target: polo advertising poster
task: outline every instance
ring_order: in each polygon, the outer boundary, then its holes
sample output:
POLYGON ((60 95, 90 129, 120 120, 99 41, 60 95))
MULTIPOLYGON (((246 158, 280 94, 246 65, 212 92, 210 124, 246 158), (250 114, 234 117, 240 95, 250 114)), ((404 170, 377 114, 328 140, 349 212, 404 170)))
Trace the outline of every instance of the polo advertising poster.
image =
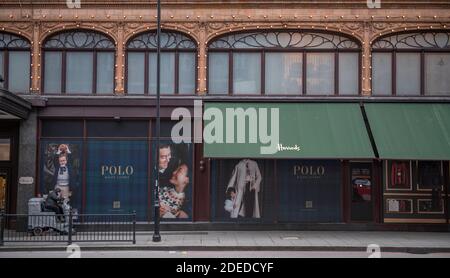
POLYGON ((41 141, 41 166, 40 173, 41 177, 40 184, 40 195, 47 195, 58 187, 61 191, 62 197, 69 200, 71 206, 75 209, 81 209, 82 199, 83 194, 82 187, 82 171, 83 155, 82 142, 78 141, 64 141, 53 140, 49 141, 41 141))
MULTIPOLYGON (((175 144, 170 141, 161 141, 159 147, 159 156, 158 163, 153 163, 152 172, 152 180, 156 179, 157 169, 159 172, 159 191, 158 195, 160 216, 163 221, 184 221, 192 219, 192 193, 193 189, 192 162, 192 144, 175 144)), ((152 142, 152 152, 156 154, 157 146, 156 142, 152 142)))
POLYGON ((87 161, 86 194, 86 213, 95 214, 129 214, 136 210, 138 220, 146 220, 148 208, 148 141, 100 141, 92 140, 87 143, 87 149, 89 156, 87 161))

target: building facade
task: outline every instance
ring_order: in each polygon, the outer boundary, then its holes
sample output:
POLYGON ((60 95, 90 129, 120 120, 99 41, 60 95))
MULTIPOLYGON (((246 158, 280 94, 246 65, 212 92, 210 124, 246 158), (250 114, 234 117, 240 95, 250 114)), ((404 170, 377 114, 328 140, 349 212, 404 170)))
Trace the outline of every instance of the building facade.
MULTIPOLYGON (((159 198, 163 208, 161 212, 164 221, 254 224, 329 223, 360 223, 388 227, 400 224, 449 227, 450 95, 450 4, 445 1, 381 1, 381 8, 369 8, 366 1, 266 1, 162 1, 161 107, 162 157, 155 159, 156 87, 156 1, 81 1, 81 8, 69 8, 64 0, 30 1, 3 1, 0 8, 0 74, 4 79, 0 105, 0 207, 10 213, 27 213, 27 199, 47 193, 58 185, 71 200, 72 206, 82 213, 114 213, 136 211, 140 222, 152 221, 153 181, 158 168, 163 182, 159 198), (185 113, 195 115, 198 101, 203 112, 244 109, 244 116, 236 121, 249 128, 247 140, 234 142, 234 135, 214 133, 216 140, 209 143, 173 142, 177 139, 193 139, 195 132, 172 134, 177 121, 170 118, 175 108, 183 108, 185 113), (269 138, 262 138, 258 122, 267 112, 279 109, 279 142, 276 153, 263 154, 258 148, 267 146, 269 138)), ((201 124, 206 130, 217 118, 209 117, 201 124)))

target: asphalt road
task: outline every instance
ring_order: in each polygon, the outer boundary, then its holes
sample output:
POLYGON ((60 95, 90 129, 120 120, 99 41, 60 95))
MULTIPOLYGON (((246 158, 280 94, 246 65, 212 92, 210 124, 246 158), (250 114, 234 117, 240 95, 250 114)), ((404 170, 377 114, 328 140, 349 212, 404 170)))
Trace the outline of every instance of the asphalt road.
MULTIPOLYGON (((370 255, 364 252, 317 252, 295 251, 85 251, 87 252, 80 251, 81 258, 366 258, 370 255)), ((66 258, 75 255, 69 252, 59 252, 53 251, 37 252, 0 252, 0 258, 66 258)), ((422 254, 400 253, 382 253, 381 258, 450 258, 450 253, 436 253, 422 254)))

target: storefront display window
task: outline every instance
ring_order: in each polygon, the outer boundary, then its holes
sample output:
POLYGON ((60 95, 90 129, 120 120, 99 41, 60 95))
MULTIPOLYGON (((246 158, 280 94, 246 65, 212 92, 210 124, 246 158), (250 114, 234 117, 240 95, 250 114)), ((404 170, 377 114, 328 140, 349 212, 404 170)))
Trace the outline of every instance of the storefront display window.
MULTIPOLYGON (((138 221, 146 221, 151 219, 153 214, 153 188, 156 175, 156 143, 149 135, 155 133, 154 122, 150 120, 42 120, 40 127, 40 195, 47 194, 58 186, 64 189, 63 193, 68 199, 73 208, 88 214, 127 214, 136 211, 138 221)), ((176 122, 164 120, 160 122, 163 139, 160 146, 166 153, 162 153, 163 158, 161 163, 166 165, 160 169, 160 185, 161 217, 165 220, 180 219, 186 221, 192 220, 193 171, 192 164, 193 144, 174 144, 170 139, 171 129, 176 122)))
POLYGON ((386 171, 387 175, 386 178, 386 182, 387 190, 411 190, 412 186, 412 180, 411 161, 390 161, 386 163, 386 171))
POLYGON ((435 189, 442 190, 443 185, 442 170, 442 165, 440 161, 418 161, 417 165, 418 179, 417 185, 419 190, 431 190, 435 189))
POLYGON ((413 212, 413 200, 411 199, 394 199, 388 198, 390 199, 386 199, 386 212, 389 213, 405 213, 412 214, 413 212))
POLYGON ((263 160, 258 160, 246 158, 242 159, 217 160, 213 164, 213 171, 215 175, 212 178, 212 183, 213 215, 217 220, 238 221, 258 221, 269 218, 273 215, 269 211, 274 209, 274 202, 273 195, 269 197, 273 180, 273 161, 263 160))
POLYGON ((276 185, 279 193, 279 209, 278 213, 280 221, 307 222, 341 222, 341 166, 338 161, 316 160, 283 160, 277 162, 277 181, 276 185))
POLYGON ((417 201, 418 213, 435 213, 442 214, 444 213, 444 209, 442 199, 437 197, 433 199, 418 199, 417 201))
POLYGON ((422 223, 427 222, 445 221, 444 216, 444 209, 446 205, 444 178, 443 165, 446 162, 438 161, 425 161, 389 160, 385 162, 385 190, 384 194, 385 216, 384 221, 393 223, 400 222, 413 223, 418 222, 422 223))
POLYGON ((5 211, 6 207, 6 191, 8 184, 8 174, 6 171, 2 170, 0 170, 0 211, 5 211))

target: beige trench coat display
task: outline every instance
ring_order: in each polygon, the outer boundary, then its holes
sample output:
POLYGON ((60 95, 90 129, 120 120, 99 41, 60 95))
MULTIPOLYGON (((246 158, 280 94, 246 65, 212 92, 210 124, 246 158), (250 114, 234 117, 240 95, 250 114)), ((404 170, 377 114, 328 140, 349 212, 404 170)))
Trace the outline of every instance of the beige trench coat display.
POLYGON ((248 159, 243 159, 236 165, 234 169, 230 180, 228 184, 227 188, 234 188, 236 192, 236 196, 234 200, 234 204, 233 209, 230 214, 230 218, 236 218, 239 216, 243 217, 247 217, 260 218, 259 196, 261 181, 262 180, 260 171, 258 165, 255 161, 248 159), (255 198, 253 212, 253 216, 245 215, 245 203, 243 202, 243 198, 246 188, 246 181, 250 181, 250 188, 254 188, 255 198))

